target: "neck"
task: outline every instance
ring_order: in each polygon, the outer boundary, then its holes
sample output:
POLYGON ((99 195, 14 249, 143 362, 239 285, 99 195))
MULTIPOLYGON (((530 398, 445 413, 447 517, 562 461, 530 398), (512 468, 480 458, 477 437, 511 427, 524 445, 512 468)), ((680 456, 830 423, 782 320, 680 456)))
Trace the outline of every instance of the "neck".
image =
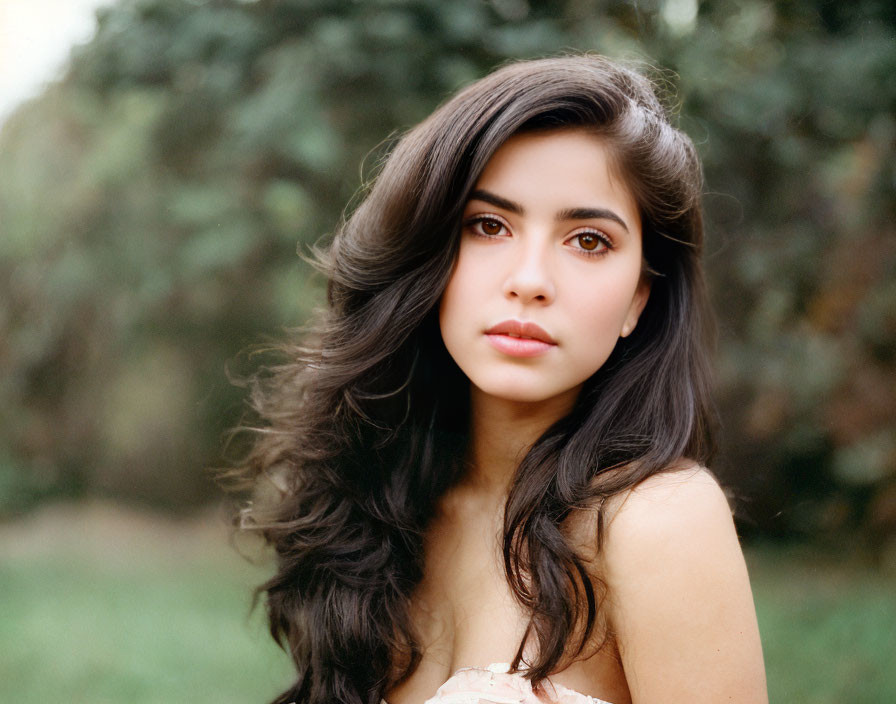
POLYGON ((499 498, 505 497, 517 468, 526 453, 547 428, 570 411, 576 397, 570 394, 543 401, 533 402, 511 401, 490 396, 474 386, 471 390, 470 403, 470 426, 469 469, 464 482, 469 488, 499 498))

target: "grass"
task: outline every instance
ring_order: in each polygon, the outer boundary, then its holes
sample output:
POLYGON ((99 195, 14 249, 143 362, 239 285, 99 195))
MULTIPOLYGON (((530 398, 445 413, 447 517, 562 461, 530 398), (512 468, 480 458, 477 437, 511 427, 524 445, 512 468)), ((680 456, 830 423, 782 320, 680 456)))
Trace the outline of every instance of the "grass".
POLYGON ((765 657, 771 702, 818 704, 880 704, 896 700, 896 575, 878 570, 859 557, 825 555, 799 548, 772 548, 768 546, 747 551, 765 657))
MULTIPOLYGON (((214 518, 179 524, 100 506, 52 509, 22 523, 0 529, 0 700, 26 704, 62 700, 69 704, 266 702, 288 684, 291 670, 286 658, 271 642, 265 630, 261 610, 248 617, 248 592, 266 573, 249 565, 227 545, 225 532, 214 518)), ((747 551, 767 665, 771 701, 792 704, 873 704, 896 701, 896 580, 854 560, 842 561, 790 548, 761 547, 747 551)))
POLYGON ((173 530, 144 519, 136 522, 103 509, 99 518, 94 509, 73 521, 51 518, 57 525, 53 531, 31 526, 43 538, 37 541, 25 531, 17 543, 32 541, 28 549, 9 549, 8 540, 0 543, 0 700, 22 704, 61 701, 73 704, 226 703, 267 702, 288 684, 291 672, 286 658, 266 633, 261 609, 249 617, 249 590, 265 576, 263 571, 254 569, 227 546, 225 531, 197 531, 194 524, 173 530), (105 525, 85 531, 85 521, 105 525))

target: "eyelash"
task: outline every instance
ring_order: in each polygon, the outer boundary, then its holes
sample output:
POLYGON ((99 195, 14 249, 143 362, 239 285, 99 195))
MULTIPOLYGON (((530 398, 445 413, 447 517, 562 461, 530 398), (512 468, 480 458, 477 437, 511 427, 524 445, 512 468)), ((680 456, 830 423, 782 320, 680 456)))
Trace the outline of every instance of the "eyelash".
MULTIPOLYGON (((485 239, 494 239, 503 236, 498 234, 490 235, 478 230, 476 226, 484 222, 490 222, 498 224, 505 230, 509 231, 510 229, 506 222, 500 216, 489 214, 481 214, 469 218, 463 222, 463 227, 468 230, 475 236, 485 239)), ((597 257, 602 256, 613 249, 613 244, 608 236, 596 229, 587 229, 574 233, 566 242, 582 236, 591 235, 597 238, 604 247, 593 252, 580 247, 574 247, 579 254, 589 257, 597 257)))

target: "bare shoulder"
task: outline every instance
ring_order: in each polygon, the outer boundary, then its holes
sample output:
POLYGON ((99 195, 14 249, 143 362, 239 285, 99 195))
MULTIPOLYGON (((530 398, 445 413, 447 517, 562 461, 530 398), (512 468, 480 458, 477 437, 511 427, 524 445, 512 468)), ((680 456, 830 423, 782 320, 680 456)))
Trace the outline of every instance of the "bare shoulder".
POLYGON ((605 522, 609 538, 621 540, 641 534, 652 535, 658 528, 664 531, 686 532, 693 529, 707 528, 714 524, 719 528, 733 526, 731 509, 724 491, 715 478, 707 469, 693 462, 687 462, 672 470, 653 475, 627 491, 610 499, 605 506, 605 522))
POLYGON ((653 587, 661 595, 669 595, 678 589, 689 599, 697 598, 705 601, 736 585, 749 594, 749 584, 743 557, 728 501, 720 485, 709 471, 694 463, 678 469, 654 475, 606 503, 603 547, 600 554, 599 567, 621 614, 627 611, 653 587))
POLYGON ((634 702, 766 702, 764 668, 757 624, 748 575, 725 493, 709 471, 693 463, 651 477, 606 504, 604 541, 598 564, 599 575, 607 587, 606 613, 618 645, 634 702))

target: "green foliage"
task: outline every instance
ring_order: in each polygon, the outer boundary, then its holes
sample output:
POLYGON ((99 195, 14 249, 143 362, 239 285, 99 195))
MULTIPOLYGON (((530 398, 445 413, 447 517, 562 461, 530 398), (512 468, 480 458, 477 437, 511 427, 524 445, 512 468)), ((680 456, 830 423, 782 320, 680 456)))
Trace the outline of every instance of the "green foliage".
MULTIPOLYGON (((100 11, 98 33, 75 53, 67 77, 14 115, 0 134, 0 435, 9 467, 27 467, 30 474, 2 504, 11 508, 52 493, 107 493, 177 506, 203 501, 211 490, 200 468, 215 461, 221 433, 240 416, 242 392, 228 385, 223 370, 249 371, 239 351, 303 320, 320 299, 320 283, 295 254, 329 232, 397 134, 428 114, 454 90, 509 59, 589 50, 669 68, 652 72, 679 97, 682 126, 695 138, 705 162, 709 232, 708 269, 720 319, 719 402, 726 422, 720 472, 747 498, 744 526, 772 534, 860 529, 876 541, 896 527, 892 497, 896 489, 896 240, 894 236, 896 19, 888 3, 766 2, 563 0, 403 0, 356 2, 292 0, 125 0, 100 11)), ((13 470, 2 469, 2 486, 12 486, 13 470)))

